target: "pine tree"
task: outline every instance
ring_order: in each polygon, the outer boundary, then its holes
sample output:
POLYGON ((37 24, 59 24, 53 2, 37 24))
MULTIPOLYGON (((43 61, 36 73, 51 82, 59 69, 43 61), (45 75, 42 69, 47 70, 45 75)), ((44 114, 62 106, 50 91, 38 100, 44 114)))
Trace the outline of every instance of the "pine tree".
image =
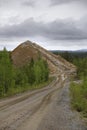
POLYGON ((12 65, 9 57, 9 53, 7 52, 6 48, 4 48, 1 55, 0 62, 0 85, 2 93, 1 91, 1 93, 2 95, 7 93, 9 88, 12 86, 12 82, 13 74, 12 65))

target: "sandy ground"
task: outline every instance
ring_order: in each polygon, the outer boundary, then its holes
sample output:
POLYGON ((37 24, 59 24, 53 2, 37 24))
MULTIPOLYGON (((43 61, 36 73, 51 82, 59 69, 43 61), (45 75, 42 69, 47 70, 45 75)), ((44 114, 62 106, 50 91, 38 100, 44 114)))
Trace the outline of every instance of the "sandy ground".
POLYGON ((44 88, 37 90, 27 92, 23 94, 18 95, 10 98, 0 100, 0 130, 87 130, 87 126, 86 125, 81 118, 77 112, 73 111, 72 110, 70 106, 69 84, 68 82, 62 82, 61 79, 56 79, 58 80, 53 81, 50 85, 44 88))

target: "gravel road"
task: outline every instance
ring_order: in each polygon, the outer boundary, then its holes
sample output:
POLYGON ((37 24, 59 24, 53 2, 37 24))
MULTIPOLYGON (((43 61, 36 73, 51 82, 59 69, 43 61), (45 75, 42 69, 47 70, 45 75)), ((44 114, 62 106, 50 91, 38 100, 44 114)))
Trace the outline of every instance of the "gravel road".
POLYGON ((61 78, 54 80, 49 86, 48 86, 44 88, 37 90, 27 92, 10 98, 0 100, 0 130, 87 130, 87 127, 77 112, 71 110, 70 104, 69 87, 69 82, 62 82, 61 78))

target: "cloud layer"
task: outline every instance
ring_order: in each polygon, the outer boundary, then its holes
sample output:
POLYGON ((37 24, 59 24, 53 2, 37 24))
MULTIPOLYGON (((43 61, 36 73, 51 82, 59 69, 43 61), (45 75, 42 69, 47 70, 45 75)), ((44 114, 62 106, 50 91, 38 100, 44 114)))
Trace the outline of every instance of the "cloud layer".
POLYGON ((17 24, 6 26, 0 28, 0 38, 9 38, 13 37, 13 38, 17 37, 21 38, 22 37, 29 37, 40 36, 46 38, 50 40, 80 40, 87 39, 87 24, 83 24, 82 25, 83 21, 81 22, 77 21, 73 21, 69 19, 63 20, 56 20, 52 22, 46 23, 38 21, 40 22, 35 21, 33 18, 30 18, 19 24, 17 24))
POLYGON ((64 47, 73 46, 77 46, 77 48, 83 44, 84 48, 86 46, 87 42, 87 12, 87 0, 40 0, 0 0, 0 45, 1 47, 4 43, 5 40, 5 46, 13 46, 12 44, 16 45, 17 40, 18 41, 21 41, 21 39, 27 39, 31 40, 31 39, 39 43, 40 42, 41 43, 42 42, 45 46, 53 46, 55 42, 55 46, 60 46, 64 47), (48 45, 45 45, 44 40, 47 44, 48 45), (84 41, 85 39, 85 42, 81 42, 84 41))
POLYGON ((87 4, 87 0, 49 0, 51 1, 51 5, 57 5, 70 3, 74 2, 78 2, 82 4, 83 2, 83 4, 87 4))

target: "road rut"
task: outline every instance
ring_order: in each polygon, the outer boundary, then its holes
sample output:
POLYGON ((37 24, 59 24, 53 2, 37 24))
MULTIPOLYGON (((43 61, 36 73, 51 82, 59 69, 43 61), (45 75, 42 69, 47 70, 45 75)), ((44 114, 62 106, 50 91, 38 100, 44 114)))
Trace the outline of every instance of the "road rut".
POLYGON ((87 130, 87 128, 85 124, 77 113, 71 110, 70 104, 69 87, 69 83, 65 82, 67 81, 62 82, 61 78, 54 80, 50 85, 42 89, 28 92, 11 98, 9 98, 5 100, 0 100, 0 130, 87 130))

